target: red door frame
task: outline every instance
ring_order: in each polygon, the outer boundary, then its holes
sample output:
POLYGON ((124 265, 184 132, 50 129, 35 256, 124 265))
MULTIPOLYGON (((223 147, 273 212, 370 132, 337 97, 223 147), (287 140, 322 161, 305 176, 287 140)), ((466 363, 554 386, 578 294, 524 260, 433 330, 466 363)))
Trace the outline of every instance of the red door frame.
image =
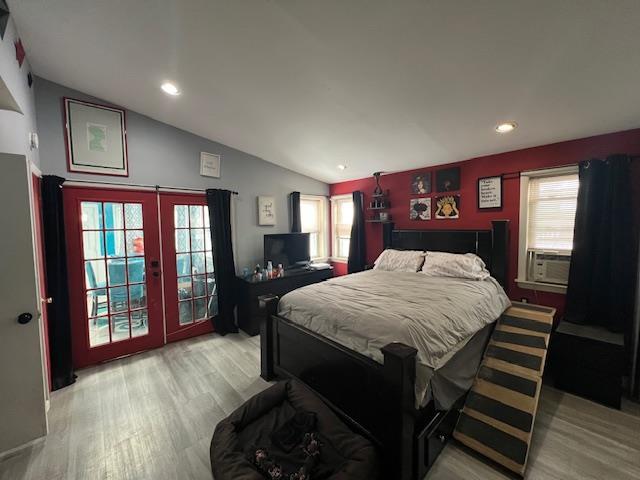
POLYGON ((146 350, 162 346, 164 342, 162 296, 162 282, 159 270, 160 254, 158 216, 158 206, 156 193, 148 191, 66 187, 63 191, 66 237, 67 243, 67 259, 70 289, 69 293, 72 324, 73 356, 74 366, 78 368, 146 350), (80 203, 84 201, 134 203, 143 203, 144 252, 146 279, 149 334, 94 347, 89 347, 89 331, 86 294, 87 288, 84 269, 80 203), (152 262, 157 262, 158 268, 152 267, 152 262))
POLYGON ((213 332, 212 322, 208 319, 201 320, 191 324, 179 325, 178 314, 177 271, 176 259, 175 232, 174 205, 207 205, 205 194, 160 193, 160 209, 162 244, 163 272, 165 299, 166 337, 168 342, 176 341, 213 332))

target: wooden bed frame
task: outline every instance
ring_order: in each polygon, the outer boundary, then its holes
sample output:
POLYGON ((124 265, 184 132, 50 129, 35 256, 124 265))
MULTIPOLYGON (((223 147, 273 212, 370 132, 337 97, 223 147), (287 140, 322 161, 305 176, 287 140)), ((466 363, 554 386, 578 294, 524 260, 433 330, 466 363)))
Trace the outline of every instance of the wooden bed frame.
MULTIPOLYGON (((415 409, 416 349, 401 343, 392 343, 382 348, 384 363, 380 363, 276 315, 277 311, 278 297, 266 296, 260 299, 265 314, 261 326, 261 376, 266 380, 277 378, 298 378, 312 388, 355 428, 375 442, 381 449, 385 466, 385 477, 400 480, 421 480, 431 466, 452 432, 464 400, 462 398, 450 411, 436 411, 433 400, 423 408, 415 409)), ((442 251, 457 253, 475 253, 483 259, 494 277, 504 286, 507 278, 508 221, 493 221, 491 230, 393 230, 393 224, 385 224, 383 232, 383 248, 442 251)))

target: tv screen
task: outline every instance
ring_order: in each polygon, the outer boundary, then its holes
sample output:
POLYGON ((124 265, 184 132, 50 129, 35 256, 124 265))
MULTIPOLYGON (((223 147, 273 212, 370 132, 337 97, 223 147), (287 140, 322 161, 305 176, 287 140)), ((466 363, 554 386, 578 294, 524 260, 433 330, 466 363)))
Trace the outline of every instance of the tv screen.
POLYGON ((290 233, 288 234, 270 234, 264 236, 264 265, 270 260, 275 268, 278 264, 282 264, 285 269, 298 268, 306 266, 310 260, 310 238, 309 233, 290 233))

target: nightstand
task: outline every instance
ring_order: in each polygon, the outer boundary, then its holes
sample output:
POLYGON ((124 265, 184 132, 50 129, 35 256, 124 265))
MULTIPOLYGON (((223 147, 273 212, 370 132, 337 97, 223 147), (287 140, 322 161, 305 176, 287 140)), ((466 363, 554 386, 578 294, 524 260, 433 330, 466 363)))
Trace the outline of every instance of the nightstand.
POLYGON ((624 334, 611 332, 605 328, 575 324, 569 322, 561 321, 552 337, 551 344, 551 368, 555 385, 558 388, 614 408, 620 409, 622 390, 622 377, 624 370, 624 334))

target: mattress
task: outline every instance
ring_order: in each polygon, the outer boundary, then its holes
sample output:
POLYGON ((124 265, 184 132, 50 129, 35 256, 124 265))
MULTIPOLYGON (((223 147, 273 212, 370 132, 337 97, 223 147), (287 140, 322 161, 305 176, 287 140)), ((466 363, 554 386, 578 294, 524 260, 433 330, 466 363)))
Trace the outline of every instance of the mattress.
MULTIPOLYGON (((461 351, 467 344, 471 344, 469 350, 477 356, 475 364, 479 363, 484 347, 482 339, 471 342, 477 334, 493 323, 511 303, 496 279, 474 280, 445 277, 428 277, 420 273, 371 270, 340 277, 294 290, 283 297, 279 304, 279 315, 382 364, 383 358, 380 348, 392 342, 400 342, 417 349, 415 394, 417 407, 424 406, 432 396, 443 409, 450 403, 453 390, 443 386, 465 383, 456 377, 460 369, 444 367, 454 356, 462 358, 461 365, 469 365, 470 360, 461 351), (449 394, 440 393, 450 389, 449 394)), ((473 380, 474 370, 469 381, 473 380)))

